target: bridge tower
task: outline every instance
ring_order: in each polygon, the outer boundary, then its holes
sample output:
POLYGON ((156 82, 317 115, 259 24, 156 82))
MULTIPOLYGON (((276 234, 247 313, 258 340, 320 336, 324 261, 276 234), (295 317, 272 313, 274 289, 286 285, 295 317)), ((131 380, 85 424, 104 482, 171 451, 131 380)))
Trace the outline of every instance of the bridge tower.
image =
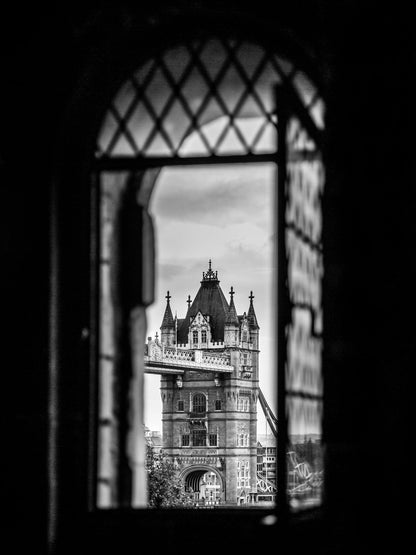
POLYGON ((220 503, 232 506, 255 502, 257 490, 257 400, 259 388, 259 328, 253 304, 254 297, 251 291, 248 311, 238 316, 234 301, 235 290, 231 286, 229 303, 221 289, 217 271, 213 271, 209 260, 209 269, 203 273, 199 289, 193 301, 188 295, 188 308, 184 318, 173 318, 170 306, 170 293, 166 296, 167 304, 161 327, 161 342, 149 339, 147 348, 149 367, 153 364, 154 372, 161 374, 161 395, 163 406, 163 452, 173 460, 185 484, 185 488, 200 502, 205 498, 205 503, 220 503))

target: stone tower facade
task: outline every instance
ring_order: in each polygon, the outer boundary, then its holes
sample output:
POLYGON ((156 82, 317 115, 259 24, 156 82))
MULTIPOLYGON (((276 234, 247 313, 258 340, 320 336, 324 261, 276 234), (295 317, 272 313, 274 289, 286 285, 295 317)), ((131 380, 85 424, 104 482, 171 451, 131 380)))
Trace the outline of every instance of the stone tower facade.
POLYGON ((196 501, 233 506, 256 502, 257 488, 257 402, 259 383, 259 328, 254 308, 252 291, 250 295, 248 311, 238 316, 234 302, 234 290, 231 286, 229 303, 224 296, 217 273, 212 270, 210 260, 208 271, 203 273, 199 289, 193 301, 188 295, 188 307, 185 317, 181 319, 173 318, 170 306, 170 293, 166 295, 167 303, 161 327, 161 341, 156 343, 149 338, 148 353, 159 351, 161 359, 173 361, 170 368, 161 374, 161 394, 163 405, 163 452, 173 460, 187 490, 196 501))

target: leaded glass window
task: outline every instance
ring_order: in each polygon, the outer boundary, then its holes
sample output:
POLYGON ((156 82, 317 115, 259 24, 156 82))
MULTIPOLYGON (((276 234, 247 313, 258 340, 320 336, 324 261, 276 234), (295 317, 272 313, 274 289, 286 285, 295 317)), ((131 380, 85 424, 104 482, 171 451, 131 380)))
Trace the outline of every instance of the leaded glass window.
POLYGON ((206 397, 202 394, 195 394, 193 398, 193 412, 198 413, 205 413, 206 411, 206 397))
POLYGON ((206 430, 202 430, 198 429, 192 431, 192 445, 195 446, 206 446, 206 437, 207 435, 206 430))
POLYGON ((217 434, 215 433, 210 433, 209 436, 209 445, 212 446, 217 446, 217 434))
POLYGON ((305 75, 284 58, 264 49, 260 45, 229 38, 213 38, 204 40, 192 40, 160 54, 141 66, 120 88, 105 117, 97 145, 97 158, 103 160, 120 157, 135 158, 170 157, 242 155, 273 153, 276 147, 276 118, 274 110, 274 88, 276 84, 288 85, 296 92, 318 127, 322 127, 322 101, 315 87, 305 75))
POLYGON ((296 114, 288 102, 286 111, 280 111, 280 139, 285 158, 280 176, 280 251, 279 264, 281 269, 280 286, 281 312, 280 337, 286 337, 286 352, 281 352, 282 365, 284 365, 280 383, 282 392, 280 417, 285 423, 283 431, 287 435, 286 458, 287 493, 289 505, 293 510, 320 504, 322 499, 324 472, 322 434, 323 397, 322 358, 323 341, 322 280, 324 271, 322 241, 322 199, 325 179, 321 148, 321 133, 307 113, 296 114))

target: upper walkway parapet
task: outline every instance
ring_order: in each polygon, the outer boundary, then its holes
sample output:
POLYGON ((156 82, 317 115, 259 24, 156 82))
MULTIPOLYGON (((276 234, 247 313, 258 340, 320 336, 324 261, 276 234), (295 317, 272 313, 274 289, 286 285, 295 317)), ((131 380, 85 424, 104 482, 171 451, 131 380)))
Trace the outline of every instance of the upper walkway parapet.
POLYGON ((231 364, 231 360, 229 354, 218 354, 197 349, 183 349, 162 345, 156 341, 149 341, 147 348, 147 353, 144 358, 146 372, 159 374, 182 373, 186 370, 193 370, 210 371, 218 373, 231 373, 235 370, 231 364))

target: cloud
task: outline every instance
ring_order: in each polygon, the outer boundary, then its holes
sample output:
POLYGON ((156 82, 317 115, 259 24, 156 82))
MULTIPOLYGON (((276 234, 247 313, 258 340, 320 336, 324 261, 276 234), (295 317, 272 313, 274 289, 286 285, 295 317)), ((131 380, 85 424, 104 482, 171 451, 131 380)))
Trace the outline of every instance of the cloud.
POLYGON ((157 269, 158 273, 164 276, 168 276, 172 279, 175 279, 183 274, 183 266, 179 264, 175 264, 167 263, 160 262, 157 269))
POLYGON ((156 185, 151 204, 151 210, 158 218, 170 221, 182 221, 203 223, 213 225, 229 225, 233 223, 243 223, 248 220, 258 225, 264 225, 265 218, 270 221, 273 201, 272 194, 274 187, 273 165, 234 165, 230 166, 171 168, 164 169, 156 185))

